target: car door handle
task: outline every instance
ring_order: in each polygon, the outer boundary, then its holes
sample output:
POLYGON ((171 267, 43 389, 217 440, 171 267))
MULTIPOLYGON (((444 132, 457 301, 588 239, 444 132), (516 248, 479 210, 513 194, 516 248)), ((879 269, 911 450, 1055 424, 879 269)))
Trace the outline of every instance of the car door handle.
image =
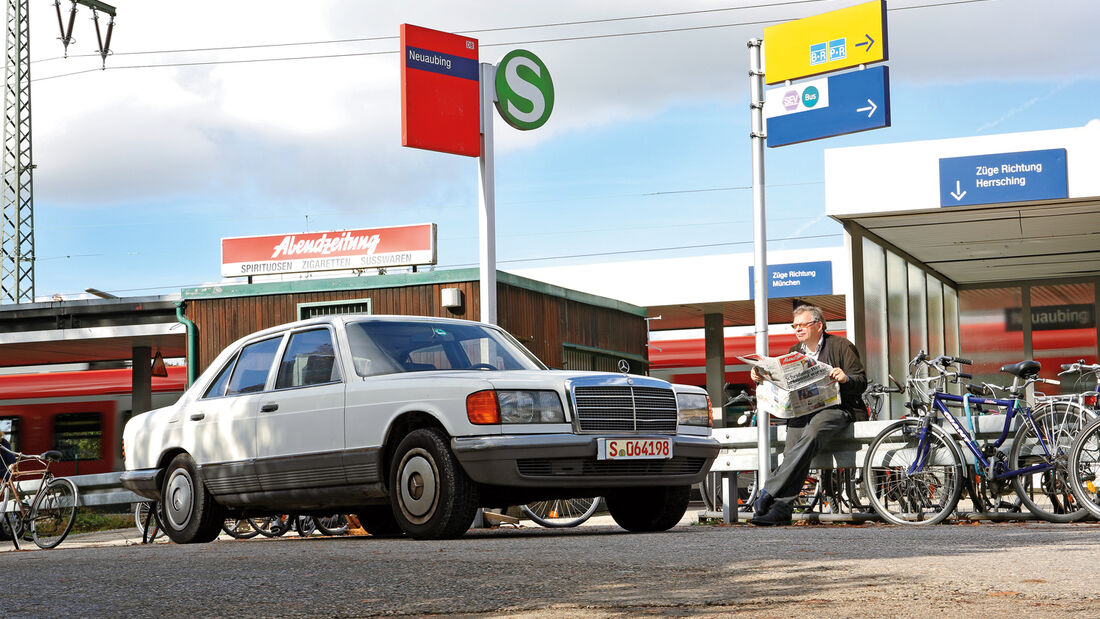
POLYGON ((270 404, 265 404, 261 406, 260 411, 263 412, 273 412, 278 410, 278 403, 272 403, 270 404))
POLYGON ((194 421, 199 421, 204 419, 206 414, 202 413, 196 413, 190 415, 190 419, 194 421))

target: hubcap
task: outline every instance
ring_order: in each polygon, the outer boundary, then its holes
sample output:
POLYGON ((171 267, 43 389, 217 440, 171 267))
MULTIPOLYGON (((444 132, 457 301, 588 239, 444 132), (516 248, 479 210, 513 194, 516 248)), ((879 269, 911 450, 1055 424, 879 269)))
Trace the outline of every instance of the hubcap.
POLYGON ((187 472, 181 468, 173 472, 166 485, 165 500, 164 504, 166 517, 170 525, 176 530, 181 530, 186 527, 190 519, 194 497, 192 480, 187 472))
POLYGON ((419 523, 427 520, 432 515, 438 496, 438 488, 436 478, 436 473, 431 457, 426 451, 418 449, 409 452, 403 460, 398 484, 400 495, 400 504, 405 514, 411 521, 419 523))

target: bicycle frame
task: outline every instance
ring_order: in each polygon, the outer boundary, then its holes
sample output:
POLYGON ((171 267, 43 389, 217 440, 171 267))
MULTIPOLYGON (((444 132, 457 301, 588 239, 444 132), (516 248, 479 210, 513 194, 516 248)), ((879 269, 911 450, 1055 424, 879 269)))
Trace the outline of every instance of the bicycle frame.
MULTIPOLYGON (((977 441, 950 412, 946 403, 964 404, 967 399, 962 396, 936 391, 932 397, 932 405, 935 411, 943 415, 956 432, 959 440, 967 447, 984 470, 990 471, 995 479, 1010 479, 1017 476, 1048 471, 1055 466, 1050 463, 1042 463, 1019 469, 997 473, 991 470, 991 462, 986 458, 977 441)), ((1006 409, 1004 423, 999 437, 991 444, 995 448, 1000 448, 1007 439, 1017 414, 1019 399, 1015 398, 1008 399, 969 397, 969 403, 978 405, 994 406, 1006 409)), ((918 457, 909 470, 910 474, 923 469, 928 450, 927 437, 927 428, 922 428, 922 433, 918 445, 918 457)), ((1024 421, 1031 426, 1046 456, 1050 456, 1050 451, 1031 414, 1031 408, 1026 406, 1022 408, 1024 421)))
MULTIPOLYGON (((2 492, 0 496, 0 517, 7 518, 7 514, 18 512, 20 520, 25 523, 37 510, 45 495, 42 491, 54 477, 49 470, 49 463, 34 457, 24 457, 10 467, 7 479, 3 481, 2 492), (34 495, 28 504, 24 504, 24 499, 30 492, 25 493, 20 490, 18 485, 21 480, 28 480, 35 476, 40 476, 38 488, 34 491, 34 495), (26 463, 35 463, 42 467, 29 470, 19 470, 19 466, 26 463), (7 510, 8 502, 14 503, 17 509, 7 510)), ((13 542, 19 550, 19 541, 13 529, 13 542)))

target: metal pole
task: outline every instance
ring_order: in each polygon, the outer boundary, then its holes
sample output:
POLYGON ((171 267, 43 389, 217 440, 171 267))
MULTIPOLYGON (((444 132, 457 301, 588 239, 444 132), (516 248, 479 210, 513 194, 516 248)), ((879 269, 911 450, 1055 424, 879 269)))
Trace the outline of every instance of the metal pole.
POLYGON ((496 66, 489 63, 480 63, 480 87, 481 155, 479 159, 479 177, 480 185, 479 208, 480 316, 481 322, 497 324, 497 289, 495 243, 495 195, 493 127, 494 115, 496 66))
MULTIPOLYGON (((765 140, 763 111, 764 101, 764 74, 762 69, 761 52, 762 39, 753 39, 748 42, 750 68, 750 90, 754 223, 754 294, 755 334, 756 354, 768 356, 768 338, 767 287, 768 279, 766 253, 765 182, 764 164, 765 140)), ((762 490, 770 474, 770 415, 758 406, 757 413, 758 439, 758 466, 757 489, 762 490)))

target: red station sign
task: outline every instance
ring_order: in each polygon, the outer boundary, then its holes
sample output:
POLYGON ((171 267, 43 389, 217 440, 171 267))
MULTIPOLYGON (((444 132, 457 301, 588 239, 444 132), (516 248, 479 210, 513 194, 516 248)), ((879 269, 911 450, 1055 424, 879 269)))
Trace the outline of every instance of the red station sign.
POLYGON ((454 154, 476 157, 480 156, 479 52, 477 39, 429 29, 403 23, 400 27, 401 51, 401 91, 402 145, 454 154))

